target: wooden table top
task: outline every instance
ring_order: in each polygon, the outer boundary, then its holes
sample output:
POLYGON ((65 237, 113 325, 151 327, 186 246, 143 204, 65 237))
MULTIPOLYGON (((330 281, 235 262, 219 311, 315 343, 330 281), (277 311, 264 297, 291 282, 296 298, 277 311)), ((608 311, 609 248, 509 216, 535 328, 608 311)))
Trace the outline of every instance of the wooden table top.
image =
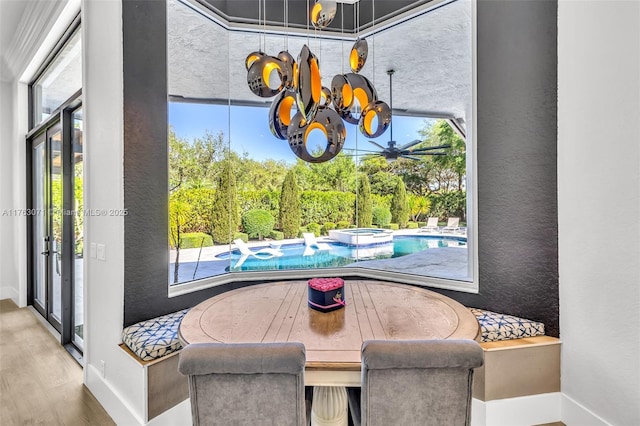
POLYGON ((206 300, 190 310, 180 325, 180 338, 183 343, 221 342, 226 343, 271 342, 303 342, 306 348, 307 369, 329 369, 360 370, 362 341, 373 339, 401 340, 426 339, 476 339, 479 334, 479 326, 475 317, 466 307, 447 297, 419 287, 368 280, 345 281, 346 307, 329 313, 319 312, 307 307, 307 281, 277 282, 246 287, 226 292, 206 300))

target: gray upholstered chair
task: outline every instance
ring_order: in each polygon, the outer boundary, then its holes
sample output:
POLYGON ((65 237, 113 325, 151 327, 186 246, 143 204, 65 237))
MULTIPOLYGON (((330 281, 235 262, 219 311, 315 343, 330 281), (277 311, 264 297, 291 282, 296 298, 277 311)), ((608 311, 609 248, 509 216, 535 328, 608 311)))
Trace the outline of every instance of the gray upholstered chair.
POLYGON ((362 353, 361 426, 389 425, 420 426, 470 425, 470 420, 473 368, 483 365, 483 351, 477 342, 469 340, 426 340, 422 341, 367 341, 363 344, 362 353))
POLYGON ((178 369, 181 373, 188 376, 193 421, 193 425, 257 425, 300 426, 305 424, 305 408, 303 375, 305 363, 305 349, 302 343, 243 344, 229 344, 207 343, 205 344, 190 344, 181 351, 178 369))

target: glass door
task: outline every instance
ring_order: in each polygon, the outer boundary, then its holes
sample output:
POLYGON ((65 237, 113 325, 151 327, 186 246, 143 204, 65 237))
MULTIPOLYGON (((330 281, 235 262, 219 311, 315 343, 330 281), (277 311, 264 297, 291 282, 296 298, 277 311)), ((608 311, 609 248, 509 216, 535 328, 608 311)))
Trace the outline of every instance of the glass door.
POLYGON ((84 220, 83 171, 83 110, 79 108, 71 113, 72 128, 71 149, 72 153, 71 164, 71 188, 69 202, 75 214, 69 215, 69 226, 72 237, 70 241, 73 273, 72 280, 72 301, 73 305, 72 324, 73 332, 72 341, 81 351, 83 347, 84 332, 83 321, 84 316, 83 295, 83 280, 84 220))
POLYGON ((32 196, 30 213, 32 218, 32 266, 34 305, 58 331, 62 332, 62 221, 63 213, 62 196, 63 192, 62 163, 62 136, 61 127, 59 123, 49 128, 43 133, 33 139, 32 144, 32 196))

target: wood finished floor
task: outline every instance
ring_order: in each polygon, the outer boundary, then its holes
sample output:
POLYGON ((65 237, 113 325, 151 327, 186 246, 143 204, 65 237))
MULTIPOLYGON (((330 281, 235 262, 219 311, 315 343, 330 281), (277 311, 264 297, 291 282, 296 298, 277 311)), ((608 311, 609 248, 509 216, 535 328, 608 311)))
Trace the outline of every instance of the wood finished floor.
POLYGON ((115 424, 95 398, 82 383, 82 369, 40 322, 28 308, 20 309, 9 299, 0 301, 0 426, 17 425, 111 425, 115 424))

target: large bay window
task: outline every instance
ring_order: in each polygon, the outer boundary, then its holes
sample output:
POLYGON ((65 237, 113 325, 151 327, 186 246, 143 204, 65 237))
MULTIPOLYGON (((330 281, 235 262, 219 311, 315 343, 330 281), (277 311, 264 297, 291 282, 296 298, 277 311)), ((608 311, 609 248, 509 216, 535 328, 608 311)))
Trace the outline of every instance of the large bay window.
MULTIPOLYGON (((168 270, 169 288, 201 287, 234 280, 256 280, 318 276, 365 276, 476 292, 473 161, 472 74, 472 5, 470 1, 440 2, 437 7, 416 8, 415 12, 391 17, 383 24, 352 32, 309 32, 269 23, 269 27, 234 24, 229 16, 185 0, 168 0, 169 141, 169 202, 170 264, 168 270), (392 127, 377 138, 365 138, 355 125, 347 124, 347 138, 341 153, 324 163, 307 163, 295 157, 287 142, 273 137, 269 127, 269 108, 273 99, 254 97, 247 85, 244 57, 258 49, 274 55, 286 49, 295 57, 305 43, 318 56, 323 86, 330 86, 333 75, 349 72, 348 52, 358 36, 369 39, 369 59, 360 73, 374 82, 379 98, 389 102, 391 88, 387 70, 394 68, 392 127), (408 144, 420 140, 408 149, 415 152, 396 158, 383 150, 408 144), (447 146, 430 152, 424 147, 447 146), (420 155, 426 152, 443 155, 420 155)), ((311 131, 306 145, 311 153, 321 153, 327 140, 321 131, 311 131)))

